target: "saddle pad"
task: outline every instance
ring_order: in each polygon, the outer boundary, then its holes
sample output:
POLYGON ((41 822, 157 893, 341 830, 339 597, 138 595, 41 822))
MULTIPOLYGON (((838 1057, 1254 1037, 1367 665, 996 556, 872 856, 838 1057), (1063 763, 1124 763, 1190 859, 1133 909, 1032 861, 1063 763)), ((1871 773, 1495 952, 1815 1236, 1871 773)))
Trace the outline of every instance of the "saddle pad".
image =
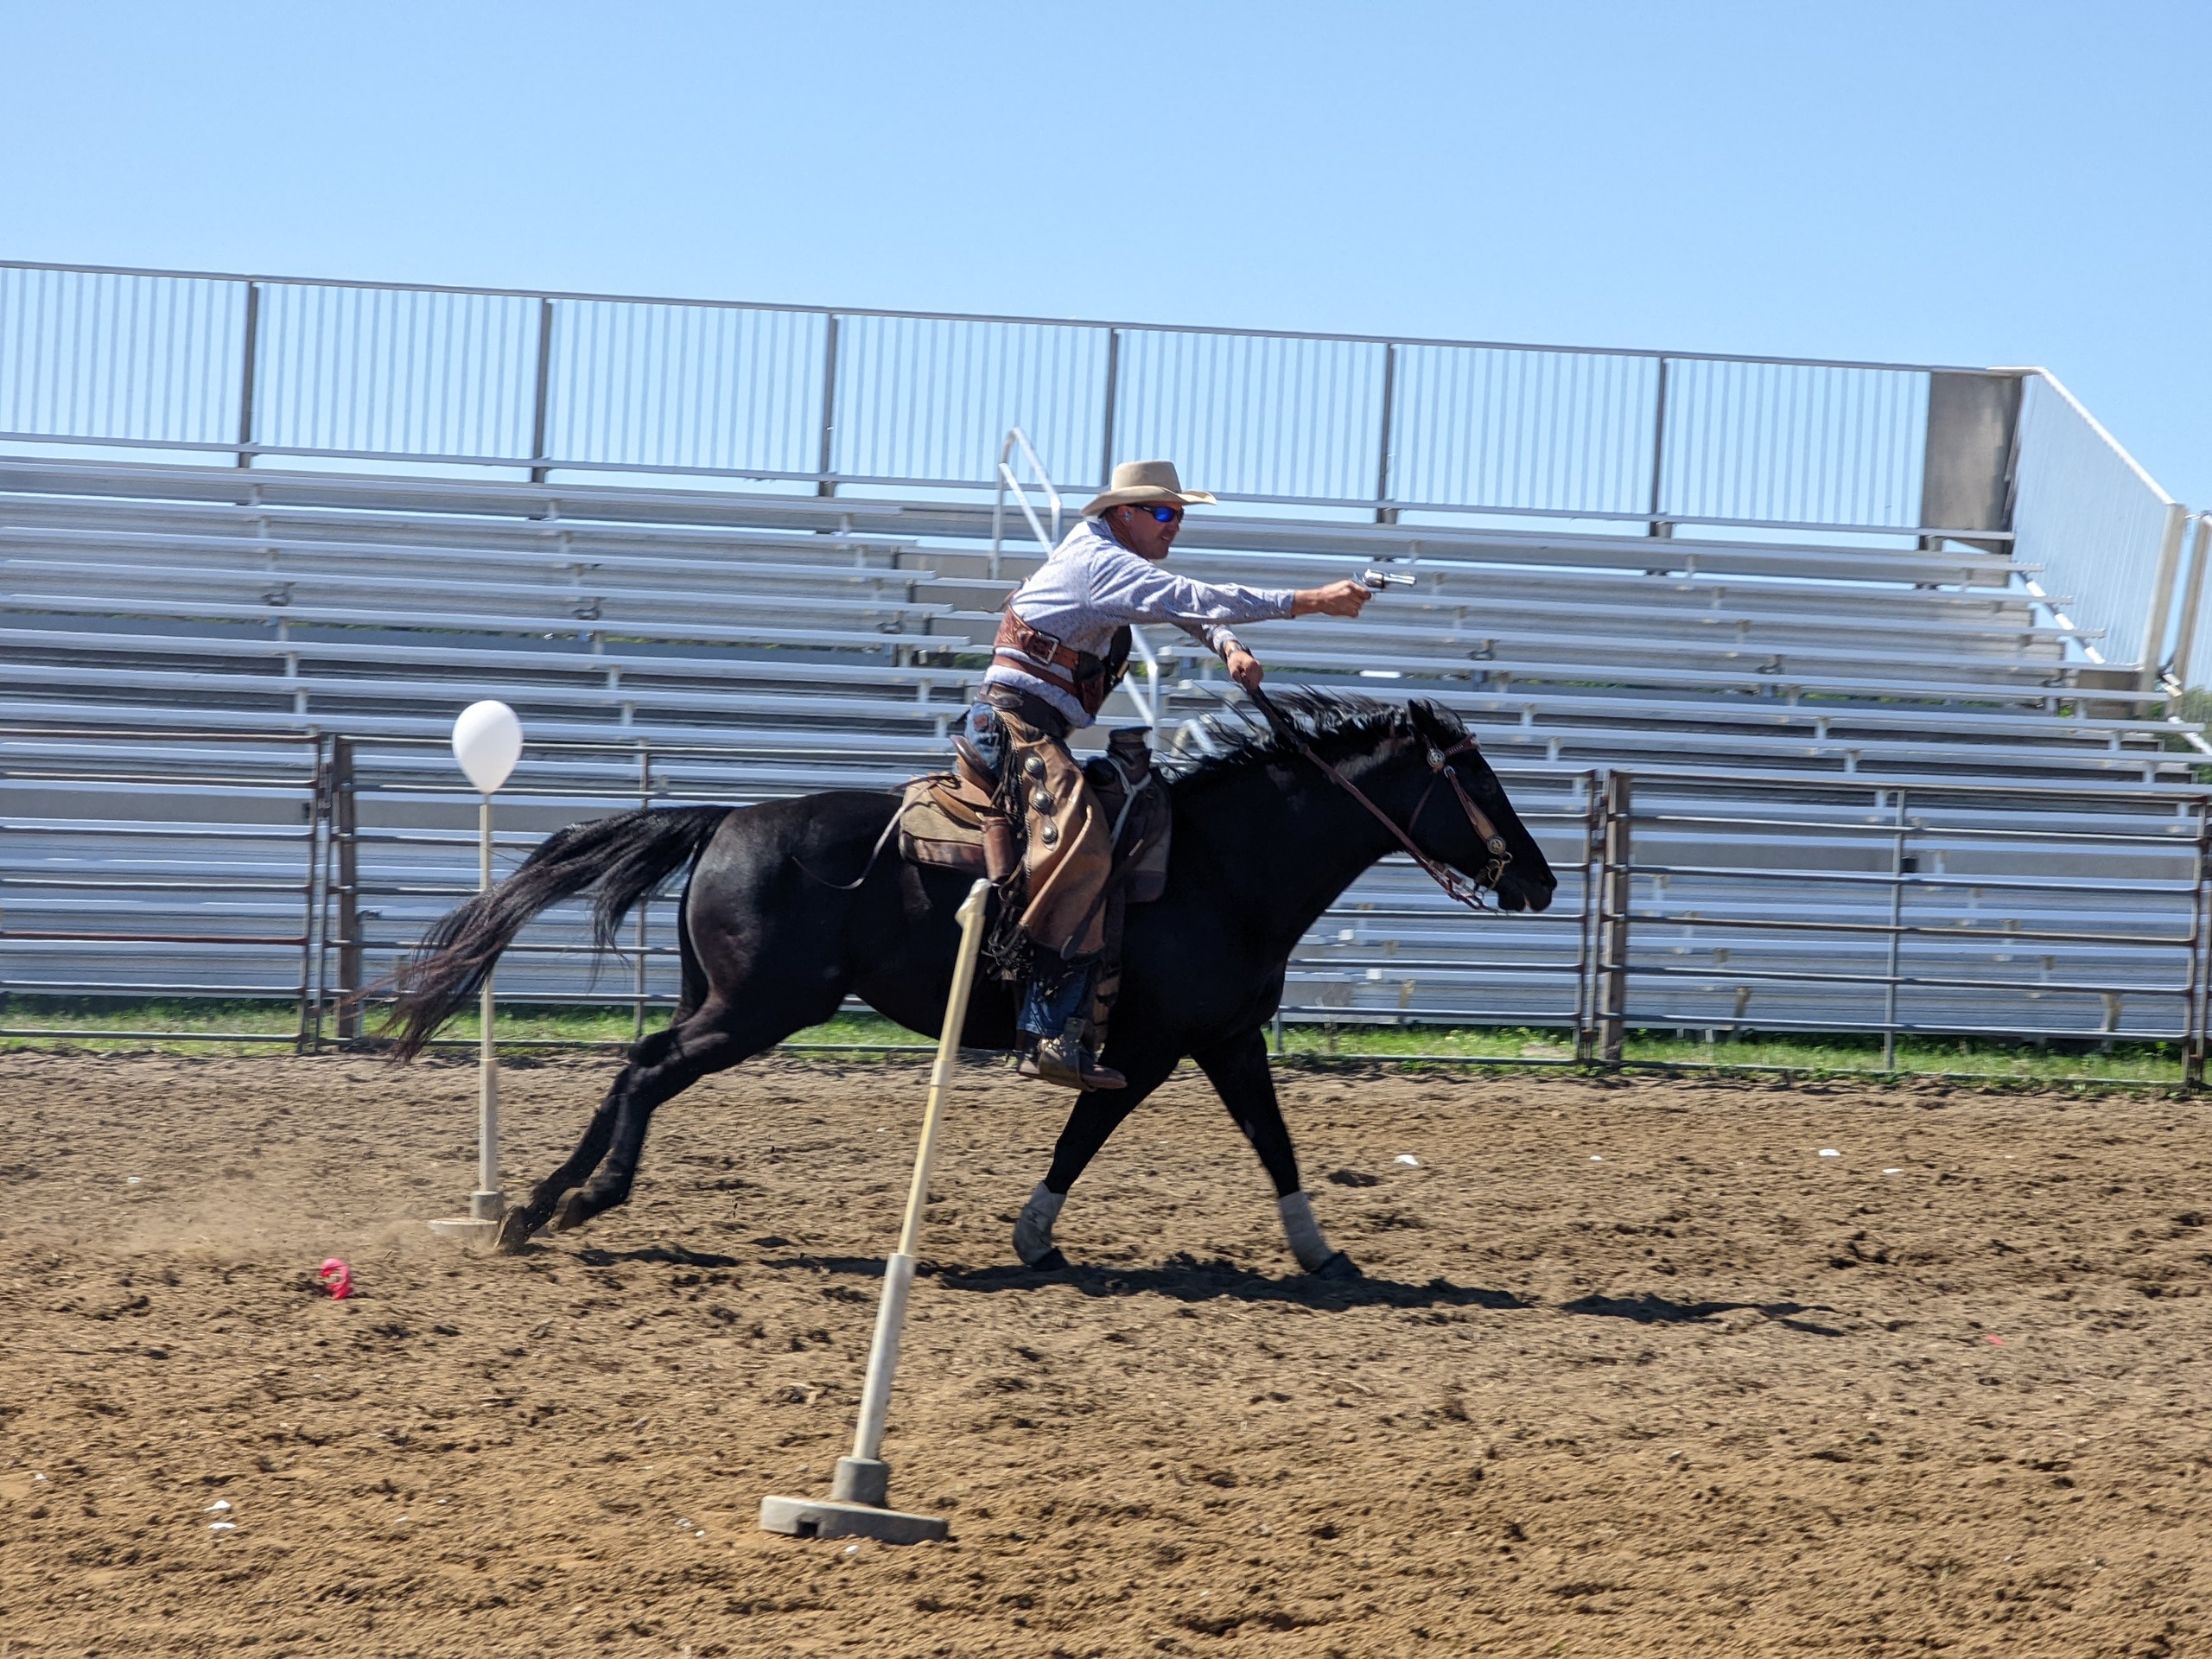
MULTIPOLYGON (((944 773, 918 777, 905 786, 899 817, 899 851, 909 862, 952 869, 977 877, 988 874, 981 822, 990 801, 977 785, 958 774, 944 773)), ((1154 779, 1142 790, 1134 807, 1124 814, 1121 798, 1112 799, 1113 815, 1123 818, 1116 854, 1117 862, 1139 844, 1143 849, 1134 868, 1127 874, 1128 904, 1141 905, 1156 901, 1165 890, 1170 851, 1170 814, 1165 792, 1154 779)))
POLYGON ((986 873, 981 813, 987 801, 957 774, 933 774, 915 779, 906 786, 899 817, 899 841, 900 855, 912 863, 950 868, 979 877, 986 873))

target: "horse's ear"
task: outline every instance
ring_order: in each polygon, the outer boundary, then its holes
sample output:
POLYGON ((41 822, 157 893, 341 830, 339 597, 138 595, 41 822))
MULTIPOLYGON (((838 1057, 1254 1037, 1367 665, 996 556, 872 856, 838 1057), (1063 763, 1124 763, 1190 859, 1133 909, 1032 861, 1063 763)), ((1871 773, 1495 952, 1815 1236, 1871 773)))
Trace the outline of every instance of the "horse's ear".
POLYGON ((1414 699, 1407 705, 1414 729, 1425 741, 1439 747, 1447 747, 1464 735, 1464 727, 1456 715, 1426 699, 1414 699))

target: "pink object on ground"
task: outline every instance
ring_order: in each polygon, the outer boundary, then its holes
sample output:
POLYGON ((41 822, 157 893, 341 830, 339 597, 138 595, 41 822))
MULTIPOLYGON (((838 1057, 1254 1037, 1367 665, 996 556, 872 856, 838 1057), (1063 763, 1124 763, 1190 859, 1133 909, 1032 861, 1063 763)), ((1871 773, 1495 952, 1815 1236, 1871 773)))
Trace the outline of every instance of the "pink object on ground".
POLYGON ((324 1260, 319 1270, 318 1277, 327 1284, 331 1296, 335 1300, 344 1299, 350 1295, 353 1286, 350 1268, 343 1260, 334 1257, 324 1260))

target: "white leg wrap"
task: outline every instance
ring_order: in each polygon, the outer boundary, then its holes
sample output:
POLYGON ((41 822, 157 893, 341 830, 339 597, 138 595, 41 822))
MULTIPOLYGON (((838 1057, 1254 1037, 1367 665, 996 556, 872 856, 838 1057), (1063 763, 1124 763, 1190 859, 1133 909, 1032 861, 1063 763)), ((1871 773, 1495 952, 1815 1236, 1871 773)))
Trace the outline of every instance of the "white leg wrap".
POLYGON ((1287 1243, 1300 1267, 1308 1272, 1315 1272, 1335 1254, 1323 1235, 1313 1215, 1310 1195, 1301 1190, 1281 1198, 1278 1205, 1287 1243))
POLYGON ((1052 1193, 1042 1181, 1034 1189, 1015 1224, 1014 1240, 1017 1255, 1026 1264, 1034 1265, 1053 1249, 1053 1230, 1066 1195, 1052 1193))

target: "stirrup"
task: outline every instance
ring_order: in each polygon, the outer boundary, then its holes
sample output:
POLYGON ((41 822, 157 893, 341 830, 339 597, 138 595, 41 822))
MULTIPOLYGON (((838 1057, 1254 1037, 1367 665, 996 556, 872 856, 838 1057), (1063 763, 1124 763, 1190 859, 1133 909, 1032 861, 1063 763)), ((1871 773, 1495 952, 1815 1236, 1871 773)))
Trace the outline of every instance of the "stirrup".
POLYGON ((1079 1039, 1084 1021, 1072 1019, 1059 1037, 1036 1039, 1016 1068, 1019 1076, 1079 1090, 1113 1090, 1127 1086, 1124 1075, 1099 1063, 1079 1039))

